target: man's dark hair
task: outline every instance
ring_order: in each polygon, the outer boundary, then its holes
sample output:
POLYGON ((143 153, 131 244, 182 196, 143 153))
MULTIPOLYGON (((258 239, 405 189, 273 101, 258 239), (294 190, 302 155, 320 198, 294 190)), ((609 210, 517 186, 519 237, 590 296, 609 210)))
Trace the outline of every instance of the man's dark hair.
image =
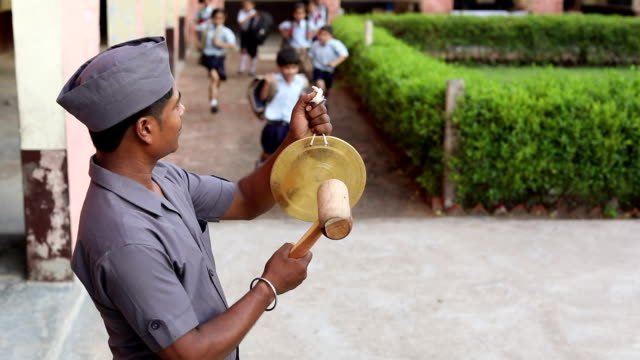
POLYGON ((328 33, 333 36, 333 30, 332 26, 328 25, 323 25, 317 32, 324 31, 328 33))
POLYGON ((295 65, 300 65, 300 58, 297 52, 294 48, 290 47, 285 47, 278 52, 276 61, 278 66, 295 65))
POLYGON ((217 14, 222 13, 224 15, 226 15, 225 10, 222 8, 215 8, 211 15, 212 20, 217 14))
POLYGON ((91 139, 96 149, 102 152, 110 153, 116 150, 120 144, 127 130, 142 117, 150 115, 155 117, 160 122, 162 121, 161 117, 162 111, 168 101, 173 95, 173 86, 166 94, 147 107, 132 115, 115 125, 107 129, 97 132, 89 131, 91 139))

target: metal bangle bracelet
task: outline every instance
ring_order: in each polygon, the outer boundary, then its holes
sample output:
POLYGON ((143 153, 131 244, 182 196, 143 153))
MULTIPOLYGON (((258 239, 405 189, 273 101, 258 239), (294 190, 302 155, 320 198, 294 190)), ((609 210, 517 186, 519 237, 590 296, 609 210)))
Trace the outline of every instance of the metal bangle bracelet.
POLYGON ((271 311, 276 308, 277 302, 277 294, 276 290, 274 286, 270 281, 265 278, 261 277, 256 277, 251 281, 250 286, 250 290, 254 288, 258 281, 263 281, 270 287, 273 292, 274 296, 274 300, 273 304, 269 307, 266 308, 265 311, 271 311))

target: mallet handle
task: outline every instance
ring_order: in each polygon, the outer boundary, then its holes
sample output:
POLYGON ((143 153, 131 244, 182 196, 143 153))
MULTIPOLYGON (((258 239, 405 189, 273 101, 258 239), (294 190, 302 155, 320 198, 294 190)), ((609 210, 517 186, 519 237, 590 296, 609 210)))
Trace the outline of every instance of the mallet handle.
POLYGON ((300 258, 306 255, 322 234, 333 240, 338 240, 344 238, 350 233, 352 225, 351 212, 347 187, 342 181, 335 179, 329 179, 320 184, 317 192, 318 210, 318 218, 294 246, 290 252, 289 258, 300 258))
POLYGON ((299 240, 294 246, 291 250, 289 254, 289 258, 300 258, 305 256, 320 237, 323 233, 318 220, 316 220, 307 231, 299 240))

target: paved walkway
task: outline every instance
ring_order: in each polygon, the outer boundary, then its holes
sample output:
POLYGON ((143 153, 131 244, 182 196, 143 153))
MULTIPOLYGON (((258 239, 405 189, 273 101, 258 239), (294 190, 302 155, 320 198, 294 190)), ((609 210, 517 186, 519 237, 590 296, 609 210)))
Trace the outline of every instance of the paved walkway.
MULTIPOLYGON (((640 270, 636 260, 640 258, 639 221, 553 221, 482 218, 433 218, 402 169, 402 163, 369 126, 368 118, 343 83, 339 83, 329 104, 336 134, 356 146, 366 160, 369 183, 362 201, 354 211, 356 225, 352 234, 341 242, 322 240, 316 246, 307 281, 296 290, 280 297, 277 311, 264 315, 240 347, 243 359, 572 359, 640 359, 640 270)), ((12 276, 0 280, 0 359, 110 359, 105 332, 100 318, 80 284, 51 284, 27 283, 12 276)), ((223 87, 221 112, 215 116, 207 112, 205 73, 192 62, 185 65, 179 83, 187 108, 180 149, 170 160, 194 171, 217 174, 236 180, 251 169, 259 152, 258 135, 262 124, 252 117, 243 94, 249 79, 233 77, 223 87)), ((309 224, 288 219, 276 208, 259 220, 210 224, 218 268, 230 302, 237 300, 247 290, 249 280, 261 272, 265 261, 283 241, 296 241, 309 224)), ((272 59, 260 63, 260 70, 269 70, 272 59)), ((235 72, 232 58, 229 63, 230 74, 235 72)))
MULTIPOLYGON (((294 291, 280 297, 277 310, 264 315, 242 344, 241 353, 244 359, 316 359, 320 360, 349 359, 506 359, 640 359, 640 270, 636 264, 640 256, 639 223, 634 221, 518 221, 468 218, 394 219, 372 219, 358 220, 351 237, 339 242, 321 240, 316 246, 307 281, 294 291)), ((3 359, 109 359, 105 332, 99 316, 79 285, 49 285, 4 281, 0 293, 0 351, 3 359)), ((268 219, 249 222, 225 222, 211 225, 213 243, 221 278, 230 301, 235 301, 248 289, 248 280, 261 273, 264 262, 282 242, 294 240, 304 232, 307 224, 291 220, 268 219)))

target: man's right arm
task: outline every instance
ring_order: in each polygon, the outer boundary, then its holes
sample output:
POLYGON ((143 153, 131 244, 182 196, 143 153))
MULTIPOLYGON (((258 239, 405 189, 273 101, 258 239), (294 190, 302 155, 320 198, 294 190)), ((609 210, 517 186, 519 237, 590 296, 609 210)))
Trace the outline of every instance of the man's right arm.
MULTIPOLYGON (((222 359, 235 349, 263 313, 268 305, 275 299, 271 289, 264 281, 258 281, 257 285, 226 311, 220 315, 195 328, 179 338, 169 346, 157 353, 164 360, 188 359, 222 359)), ((288 255, 293 245, 285 244, 273 255, 266 265, 262 277, 271 281, 279 295, 295 288, 306 278, 306 271, 312 256, 310 252, 302 259, 289 259, 288 255)))
MULTIPOLYGON (((261 281, 235 304, 225 311, 203 323, 199 322, 189 295, 176 275, 173 263, 162 249, 147 245, 130 244, 112 251, 99 265, 99 272, 96 276, 97 296, 119 311, 126 320, 131 328, 148 347, 164 359, 223 359, 235 349, 273 299, 273 293, 270 287, 261 281)), ((306 277, 308 264, 311 260, 311 254, 299 259, 290 259, 288 255, 293 245, 284 243, 272 256, 266 264, 261 277, 271 282, 279 295, 297 287, 306 277)))

